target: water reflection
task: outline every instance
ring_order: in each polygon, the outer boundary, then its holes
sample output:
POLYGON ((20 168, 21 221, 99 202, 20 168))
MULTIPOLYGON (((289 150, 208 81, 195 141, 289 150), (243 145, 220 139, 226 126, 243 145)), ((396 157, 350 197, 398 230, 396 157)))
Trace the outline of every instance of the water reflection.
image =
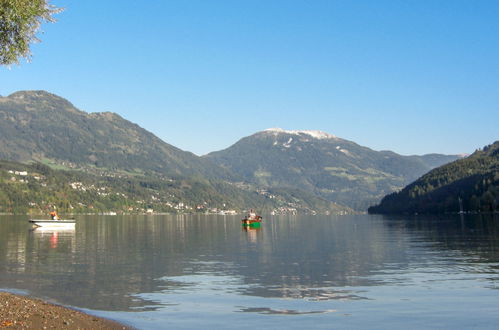
POLYGON ((190 305, 189 299, 206 299, 207 305, 219 294, 234 302, 231 306, 236 311, 263 314, 298 314, 328 313, 334 310, 325 305, 318 308, 280 308, 274 306, 250 305, 242 306, 236 302, 240 297, 276 298, 318 303, 336 301, 361 301, 374 299, 365 288, 386 285, 433 285, 430 281, 448 280, 451 275, 458 279, 470 276, 491 288, 496 288, 499 259, 498 220, 492 217, 436 218, 410 218, 367 216, 323 217, 271 217, 259 228, 242 228, 238 217, 222 216, 192 216, 80 217, 74 231, 31 230, 23 217, 1 216, 0 221, 0 287, 26 290, 35 295, 52 299, 61 303, 85 308, 124 311, 141 311, 190 305))
POLYGON ((75 242, 75 228, 56 228, 58 229, 51 228, 47 228, 40 227, 29 230, 31 236, 30 243, 32 243, 32 248, 38 250, 46 248, 47 246, 51 249, 55 249, 60 248, 64 251, 71 252, 71 253, 75 252, 76 245, 75 242), (59 246, 61 242, 62 246, 59 246))

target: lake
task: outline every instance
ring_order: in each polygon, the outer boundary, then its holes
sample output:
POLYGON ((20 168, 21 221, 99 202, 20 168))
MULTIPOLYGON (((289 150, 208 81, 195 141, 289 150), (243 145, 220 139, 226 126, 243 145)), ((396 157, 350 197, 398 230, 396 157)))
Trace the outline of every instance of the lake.
POLYGON ((234 329, 349 329, 496 328, 499 324, 499 216, 446 216, 436 217, 406 216, 392 217, 361 215, 343 216, 266 216, 260 229, 243 230, 239 216, 180 215, 176 216, 78 216, 75 230, 57 231, 31 230, 25 216, 0 216, 0 289, 27 294, 82 310, 92 314, 116 320, 140 329, 234 329))

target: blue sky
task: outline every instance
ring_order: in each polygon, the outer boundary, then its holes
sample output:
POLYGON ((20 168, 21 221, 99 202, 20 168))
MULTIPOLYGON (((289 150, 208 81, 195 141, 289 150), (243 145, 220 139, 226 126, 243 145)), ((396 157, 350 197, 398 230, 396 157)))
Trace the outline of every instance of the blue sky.
POLYGON ((34 46, 32 62, 0 69, 0 94, 4 96, 19 90, 43 89, 66 98, 80 109, 89 112, 112 111, 152 132, 166 142, 199 155, 228 147, 241 138, 270 127, 279 127, 292 130, 321 130, 377 150, 392 150, 401 154, 448 153, 469 153, 499 138, 499 1, 473 0, 362 1, 278 0, 188 0, 110 1, 52 0, 53 4, 66 8, 56 23, 43 25, 42 42, 34 46))

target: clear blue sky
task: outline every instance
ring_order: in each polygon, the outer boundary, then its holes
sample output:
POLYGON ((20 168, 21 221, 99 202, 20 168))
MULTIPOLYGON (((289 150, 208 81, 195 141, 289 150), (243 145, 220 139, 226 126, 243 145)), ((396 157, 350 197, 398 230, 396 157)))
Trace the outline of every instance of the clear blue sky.
POLYGON ((112 111, 152 132, 166 142, 199 155, 228 147, 241 138, 270 127, 279 127, 292 130, 321 130, 377 150, 392 150, 401 154, 448 153, 469 153, 499 138, 499 1, 473 0, 356 1, 284 0, 197 0, 102 1, 90 0, 52 0, 53 4, 66 8, 56 23, 43 25, 42 43, 34 45, 32 63, 0 69, 0 94, 4 96, 19 90, 43 89, 68 99, 79 109, 89 112, 112 111))

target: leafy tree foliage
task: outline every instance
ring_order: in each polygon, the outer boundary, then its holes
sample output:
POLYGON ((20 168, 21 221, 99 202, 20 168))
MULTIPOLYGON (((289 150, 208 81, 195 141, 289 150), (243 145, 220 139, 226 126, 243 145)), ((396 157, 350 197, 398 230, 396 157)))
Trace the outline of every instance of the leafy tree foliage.
POLYGON ((24 58, 29 61, 31 57, 30 45, 35 42, 39 41, 36 35, 43 21, 44 22, 55 22, 53 15, 61 11, 61 9, 55 7, 46 0, 0 0, 0 61, 1 65, 19 64, 20 58, 24 58))

